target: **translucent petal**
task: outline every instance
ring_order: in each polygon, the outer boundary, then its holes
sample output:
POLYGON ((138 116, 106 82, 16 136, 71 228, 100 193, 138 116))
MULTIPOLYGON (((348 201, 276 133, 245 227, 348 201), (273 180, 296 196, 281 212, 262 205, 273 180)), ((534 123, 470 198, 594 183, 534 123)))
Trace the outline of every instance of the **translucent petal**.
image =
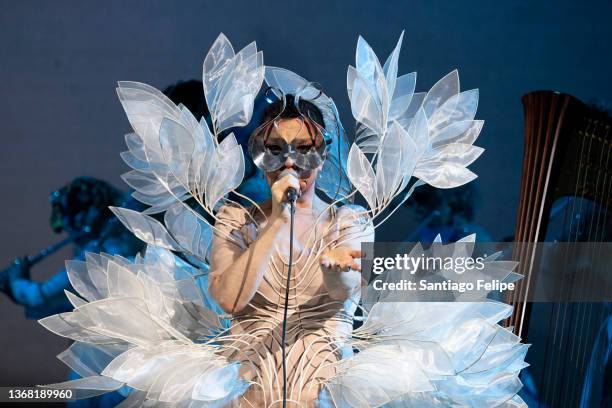
POLYGON ((69 301, 72 305, 75 308, 79 307, 86 303, 88 303, 87 302, 71 292, 67 290, 64 290, 64 292, 69 301))
POLYGON ((407 110, 397 119, 401 126, 407 129, 409 128, 413 118, 415 117, 420 109, 422 109, 422 104, 425 97, 427 93, 414 93, 407 110))
POLYGON ((474 89, 457 94, 452 96, 434 112, 429 121, 430 128, 433 130, 438 130, 448 126, 453 123, 461 121, 466 121, 473 120, 477 110, 479 94, 478 90, 474 89))
POLYGON ((349 153, 347 165, 347 173, 351 182, 368 202, 370 208, 374 209, 376 206, 376 185, 374 172, 370 163, 359 147, 353 144, 349 153))
POLYGON ((86 252, 85 257, 87 264, 87 274, 90 280, 95 287, 99 294, 99 299, 103 298, 108 296, 108 279, 107 274, 108 258, 100 254, 86 252))
POLYGON ((403 165, 402 154, 402 139, 406 137, 405 132, 395 121, 385 136, 376 163, 376 184, 377 200, 379 203, 388 202, 392 197, 401 183, 403 174, 401 167, 403 165))
POLYGON ((68 260, 66 263, 66 267, 68 278, 72 286, 82 297, 88 301, 93 301, 103 298, 96 285, 92 281, 87 269, 87 263, 82 261, 74 260, 68 260))
POLYGON ((98 346, 80 342, 75 342, 67 349, 56 357, 82 377, 95 376, 99 375, 103 370, 112 360, 115 356, 116 351, 104 346, 98 346))
POLYGON ((199 378, 197 383, 194 388, 193 393, 194 399, 204 401, 218 400, 228 396, 236 385, 239 383, 238 374, 239 364, 232 364, 204 374, 199 378))
POLYGON ((426 115, 429 119, 438 107, 439 107, 451 97, 459 93, 459 79, 457 70, 454 70, 448 74, 437 82, 430 90, 427 94, 423 102, 423 106, 426 115))
POLYGON ((125 163, 129 166, 134 169, 139 170, 147 169, 149 166, 148 162, 138 159, 132 152, 128 151, 120 152, 120 156, 125 163))
POLYGON ((379 60, 370 46, 361 36, 359 36, 356 53, 356 69, 367 85, 373 92, 373 96, 381 108, 382 118, 383 124, 387 119, 387 115, 389 104, 389 93, 387 88, 387 84, 384 73, 379 60))
POLYGON ((142 283, 133 273, 114 262, 109 262, 107 269, 109 297, 127 297, 144 298, 144 288, 142 283))
POLYGON ((415 142, 403 128, 397 123, 398 131, 401 136, 401 141, 400 145, 401 151, 401 158, 400 171, 402 174, 402 180, 398 191, 403 191, 407 185, 411 178, 418 161, 419 151, 415 142))
POLYGON ((135 133, 130 133, 125 135, 126 144, 129 150, 138 160, 145 161, 147 160, 142 139, 135 133))
POLYGON ((456 122, 438 131, 432 132, 431 140, 431 144, 433 148, 441 147, 452 143, 473 144, 477 138, 481 131, 484 121, 480 120, 470 120, 464 121, 456 122))
POLYGON ((264 74, 263 63, 263 55, 257 52, 256 46, 253 42, 240 51, 228 64, 219 83, 214 104, 210 105, 210 111, 218 132, 231 127, 246 125, 250 120, 252 112, 252 107, 249 102, 254 100, 256 94, 260 89, 264 74))
POLYGON ((225 35, 221 33, 212 45, 203 62, 203 82, 204 92, 208 107, 212 110, 215 103, 220 81, 223 76, 228 65, 235 55, 233 47, 225 35))
MULTIPOLYGON (((177 201, 173 196, 168 195, 163 197, 157 197, 147 196, 142 194, 138 192, 133 192, 131 195, 137 200, 141 202, 150 206, 150 207, 141 212, 148 215, 156 214, 164 211, 171 205, 177 201)), ((178 196, 181 201, 186 199, 190 196, 185 193, 178 196)))
POLYGON ((159 246, 163 248, 174 250, 179 250, 180 248, 173 238, 169 234, 161 223, 151 217, 129 209, 110 206, 110 209, 131 232, 140 239, 150 245, 159 246))
POLYGON ((88 303, 75 311, 76 322, 85 328, 113 338, 118 338, 133 344, 150 345, 160 341, 168 336, 152 318, 148 311, 146 304, 142 299, 132 298, 106 298, 96 302, 88 303))
POLYGON ((383 70, 385 76, 386 82, 387 91, 388 95, 394 95, 394 89, 395 91, 398 69, 398 61, 404 33, 403 30, 394 49, 387 59, 384 65, 383 70))
POLYGON ((351 104, 352 113, 355 119, 371 129, 376 134, 382 134, 385 125, 383 121, 383 107, 379 101, 374 89, 372 89, 370 85, 360 74, 355 68, 349 66, 347 74, 347 87, 351 104))
POLYGON ((429 165, 429 162, 436 162, 454 163, 466 167, 477 159, 484 151, 482 148, 471 145, 457 143, 453 143, 427 151, 419 163, 419 168, 423 168, 429 165))
POLYGON ((167 227, 181 247, 201 260, 205 260, 209 248, 212 240, 212 228, 203 218, 195 215, 191 209, 186 208, 184 204, 180 203, 176 203, 167 210, 164 216, 164 220, 167 227))
MULTIPOLYGON (((328 146, 327 155, 322 168, 317 177, 316 187, 327 195, 330 199, 335 200, 348 195, 352 191, 352 186, 348 178, 346 166, 349 150, 349 144, 341 124, 338 119, 338 131, 335 138, 332 138, 332 143, 328 146)), ((338 116, 334 105, 334 116, 338 116)))
POLYGON ((167 194, 167 190, 164 185, 158 182, 157 178, 153 173, 145 171, 133 170, 121 175, 121 177, 130 187, 139 192, 146 195, 153 196, 163 195, 167 194))
POLYGON ((448 188, 457 187, 467 183, 475 179, 478 176, 459 164, 443 162, 437 162, 435 163, 428 163, 428 166, 423 168, 418 167, 415 169, 414 176, 424 181, 434 187, 441 188, 448 188))
POLYGON ((39 323, 48 330, 60 336, 68 338, 76 341, 80 341, 93 344, 113 344, 118 342, 119 340, 93 331, 82 327, 79 323, 79 318, 72 312, 68 312, 47 317, 39 320, 39 323))
POLYGON ((423 152, 429 144, 429 128, 428 124, 427 117, 423 108, 420 108, 417 112, 408 129, 408 133, 411 138, 414 142, 419 152, 423 152))
POLYGON ((159 132, 159 141, 165 163, 168 167, 176 179, 188 189, 189 180, 189 167, 194 153, 195 145, 192 135, 189 132, 183 125, 169 118, 164 118, 161 124, 159 132))
POLYGON ((395 84, 393 96, 390 104, 389 117, 390 121, 397 119, 406 113, 411 104, 413 97, 416 84, 416 72, 415 72, 398 77, 395 84))
MULTIPOLYGON (((259 51, 235 66, 230 65, 231 74, 218 96, 218 100, 214 110, 214 119, 217 126, 217 133, 232 127, 243 126, 250 122, 253 109, 253 102, 262 84, 264 75, 263 58, 263 54, 259 51)), ((239 58, 242 54, 239 53, 235 58, 239 58)))
POLYGON ((206 203, 209 208, 214 208, 219 200, 231 191, 239 186, 244 176, 244 158, 242 148, 238 144, 233 133, 223 140, 219 145, 214 164, 214 168, 211 166, 206 182, 206 203))
POLYGON ((180 110, 162 93, 158 90, 148 85, 135 82, 119 82, 117 93, 132 126, 137 134, 142 139, 147 161, 152 162, 156 162, 160 161, 161 155, 159 145, 158 136, 159 128, 164 117, 172 118, 176 118, 180 117, 180 110))
POLYGON ((283 68, 267 66, 265 68, 265 80, 277 97, 283 97, 278 91, 282 92, 283 95, 291 94, 295 95, 297 91, 306 87, 311 83, 306 79, 291 71, 283 68))

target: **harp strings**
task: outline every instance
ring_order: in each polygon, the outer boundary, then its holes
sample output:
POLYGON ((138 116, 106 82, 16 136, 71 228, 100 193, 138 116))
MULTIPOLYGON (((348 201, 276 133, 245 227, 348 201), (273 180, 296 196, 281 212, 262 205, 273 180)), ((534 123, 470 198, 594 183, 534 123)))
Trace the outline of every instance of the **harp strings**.
MULTIPOLYGON (((571 384, 565 384, 567 376, 567 352, 572 346, 572 337, 569 336, 576 312, 573 303, 567 302, 553 302, 552 307, 558 313, 554 329, 552 349, 550 355, 550 367, 546 367, 543 373, 545 380, 544 386, 545 401, 550 401, 550 405, 555 407, 561 405, 556 403, 557 397, 560 403, 565 404, 569 399, 564 395, 571 384)), ((588 133, 588 129, 584 132, 579 132, 580 138, 580 150, 577 171, 577 175, 573 193, 568 199, 571 201, 571 211, 569 211, 569 225, 567 229, 561 238, 568 242, 565 246, 563 266, 573 261, 572 255, 576 250, 576 244, 579 240, 580 224, 580 216, 584 201, 575 199, 581 196, 587 177, 587 166, 585 166, 585 152, 587 141, 583 134, 588 133)), ((575 285, 577 270, 572 267, 572 274, 566 279, 562 279, 560 299, 566 299, 575 285)), ((572 360, 571 353, 568 359, 572 360)), ((549 350, 548 343, 546 349, 549 350)))
MULTIPOLYGON (((569 364, 573 365, 572 371, 580 373, 579 350, 581 341, 587 332, 583 331, 582 323, 583 311, 586 307, 587 303, 583 301, 567 303, 567 307, 571 307, 571 319, 566 335, 568 339, 569 359, 564 364, 563 371, 566 376, 570 369, 569 364)), ((589 184, 589 180, 593 178, 593 167, 590 161, 593 144, 593 135, 596 134, 596 124, 587 119, 587 128, 580 134, 583 144, 588 144, 586 151, 581 153, 581 168, 584 167, 584 175, 580 187, 580 191, 576 192, 576 197, 582 197, 588 194, 589 184)), ((591 228, 585 236, 586 223, 593 218, 595 207, 596 207, 594 195, 585 209, 586 199, 580 199, 580 207, 577 214, 575 214, 576 221, 576 229, 574 242, 592 242, 591 228)), ((581 375, 573 375, 569 377, 567 391, 570 396, 577 395, 576 388, 584 377, 581 375)), ((591 269, 581 270, 574 264, 573 281, 583 284, 585 276, 595 272, 591 269)), ((588 259, 588 265, 594 265, 594 259, 588 259)), ((583 289, 582 284, 578 288, 583 289)), ((570 290, 574 289, 570 286, 570 290)))
MULTIPOLYGON (((597 168, 597 174, 594 187, 594 200, 596 214, 592 214, 591 223, 592 228, 589 232, 589 242, 605 242, 609 237, 605 235, 607 230, 608 216, 608 209, 610 202, 610 190, 612 189, 610 173, 610 141, 609 136, 610 126, 609 122, 601 121, 596 121, 594 133, 588 136, 597 143, 599 150, 597 168), (593 222, 596 218, 595 225, 593 228, 593 222), (594 233, 590 234, 594 227, 594 233)), ((597 336, 599 328, 606 318, 606 309, 605 304, 589 302, 583 304, 584 314, 581 319, 586 325, 586 329, 582 333, 589 334, 594 330, 597 336), (597 319, 593 319, 593 315, 598 315, 597 319), (596 307, 600 309, 598 314, 596 307)), ((584 288, 588 291, 594 290, 599 283, 600 264, 595 261, 601 258, 601 245, 592 251, 593 265, 584 288)), ((582 378, 586 378, 586 372, 590 358, 588 345, 594 342, 587 342, 586 336, 580 336, 579 343, 577 361, 580 365, 580 372, 583 373, 582 378), (580 347, 584 343, 581 353, 580 347)), ((606 286, 609 281, 605 280, 606 286)), ((584 391, 584 383, 582 388, 584 391)))
MULTIPOLYGON (((589 221, 589 227, 588 242, 603 242, 603 236, 599 237, 599 232, 605 219, 602 219, 601 214, 604 208, 606 208, 606 202, 604 198, 605 186, 603 182, 602 172, 605 172, 604 159, 605 154, 609 159, 609 151, 602 142, 607 139, 607 135, 603 138, 599 136, 604 125, 597 120, 594 126, 595 128, 592 134, 587 135, 591 140, 596 142, 596 148, 601 143, 595 170, 594 197, 594 213, 591 214, 589 221)), ((598 271, 598 253, 595 253, 596 249, 601 247, 592 245, 588 248, 591 250, 591 257, 593 267, 584 277, 581 287, 586 292, 585 295, 593 289, 593 283, 596 283, 598 271)), ((593 320, 594 306, 594 302, 587 302, 581 305, 583 313, 579 316, 580 326, 580 332, 591 333, 593 320), (584 330, 586 324, 586 330, 584 330)), ((588 347, 588 343, 585 336, 579 336, 576 361, 581 365, 581 373, 586 369, 588 356, 587 351, 588 347)))
MULTIPOLYGON (((548 394, 552 397, 551 406, 572 406, 579 401, 590 359, 589 351, 592 344, 593 331, 604 321, 606 308, 599 304, 583 301, 588 299, 589 292, 595 288, 599 281, 597 260, 601 253, 601 246, 589 245, 585 252, 572 250, 570 252, 586 257, 586 268, 579 268, 576 264, 572 266, 573 273, 571 279, 565 286, 565 295, 570 296, 570 291, 577 288, 583 292, 577 294, 581 302, 568 302, 552 304, 557 310, 557 322, 562 315, 560 325, 555 325, 553 346, 559 333, 560 340, 550 367, 549 373, 561 373, 562 379, 555 381, 548 375, 552 388, 548 394), (601 308, 597 314, 596 307, 601 308), (599 318, 594 318, 595 313, 599 318)), ((610 157, 609 124, 588 118, 586 129, 580 133, 581 144, 577 179, 574 197, 587 197, 579 200, 574 199, 570 214, 569 241, 575 245, 579 242, 602 242, 608 239, 605 235, 608 221, 608 208, 612 186, 612 178, 609 171, 610 157)), ((581 261, 575 258, 571 261, 581 261)))

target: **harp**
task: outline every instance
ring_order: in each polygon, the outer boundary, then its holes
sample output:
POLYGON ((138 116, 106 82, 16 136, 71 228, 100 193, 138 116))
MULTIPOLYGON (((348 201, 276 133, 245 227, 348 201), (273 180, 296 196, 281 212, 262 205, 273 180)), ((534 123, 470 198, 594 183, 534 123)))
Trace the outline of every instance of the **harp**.
MULTIPOLYGON (((610 131, 612 120, 606 113, 588 106, 570 95, 549 91, 537 91, 525 95, 522 99, 525 117, 525 138, 520 197, 514 241, 529 243, 553 241, 572 242, 598 242, 610 241, 610 228, 612 176, 611 138, 610 131)), ((610 312, 604 303, 587 302, 547 303, 531 303, 525 300, 542 277, 533 265, 533 254, 528 250, 515 248, 514 256, 524 277, 517 289, 508 301, 515 307, 506 325, 514 327, 515 333, 532 345, 527 357, 541 407, 567 407, 592 406, 581 402, 593 344, 601 326, 610 312)), ((563 290, 571 290, 571 282, 559 282, 563 290)))

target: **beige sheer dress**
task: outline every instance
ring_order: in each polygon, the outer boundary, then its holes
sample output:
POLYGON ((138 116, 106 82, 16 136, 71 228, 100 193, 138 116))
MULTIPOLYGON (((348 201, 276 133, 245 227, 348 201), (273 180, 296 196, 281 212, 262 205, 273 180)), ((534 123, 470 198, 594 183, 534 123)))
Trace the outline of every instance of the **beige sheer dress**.
MULTIPOLYGON (((359 280, 354 295, 343 301, 336 300, 329 296, 319 262, 319 255, 326 245, 350 245, 358 248, 363 235, 357 232, 364 230, 363 207, 352 206, 330 207, 319 215, 312 210, 297 208, 295 216, 293 267, 289 287, 289 302, 286 337, 287 407, 315 407, 322 387, 320 381, 334 375, 334 362, 353 353, 344 343, 352 330, 353 317, 359 298, 359 280)), ((282 407, 282 389, 283 385, 281 337, 289 253, 289 227, 280 232, 288 237, 278 244, 256 294, 246 308, 231 317, 230 335, 222 339, 223 346, 230 347, 228 358, 241 363, 242 377, 251 382, 251 387, 231 406, 250 407, 282 407)), ((217 231, 213 243, 216 258, 235 260, 257 237, 257 230, 265 225, 254 210, 246 211, 239 207, 224 206, 217 215, 217 231)))

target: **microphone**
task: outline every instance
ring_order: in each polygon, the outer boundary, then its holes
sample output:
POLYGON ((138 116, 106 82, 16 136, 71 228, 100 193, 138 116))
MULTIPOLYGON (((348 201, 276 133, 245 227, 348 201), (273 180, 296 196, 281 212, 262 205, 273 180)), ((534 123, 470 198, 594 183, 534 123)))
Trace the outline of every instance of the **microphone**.
MULTIPOLYGON (((286 191, 286 195, 289 202, 294 203, 295 203, 297 199, 299 196, 298 191, 293 187, 289 187, 286 191)), ((280 179, 287 176, 288 175, 292 175, 298 178, 298 174, 292 169, 285 169, 280 173, 279 178, 280 179)))
POLYGON ((289 201, 295 203, 298 197, 298 194, 295 188, 291 187, 289 187, 286 192, 287 198, 289 201))

